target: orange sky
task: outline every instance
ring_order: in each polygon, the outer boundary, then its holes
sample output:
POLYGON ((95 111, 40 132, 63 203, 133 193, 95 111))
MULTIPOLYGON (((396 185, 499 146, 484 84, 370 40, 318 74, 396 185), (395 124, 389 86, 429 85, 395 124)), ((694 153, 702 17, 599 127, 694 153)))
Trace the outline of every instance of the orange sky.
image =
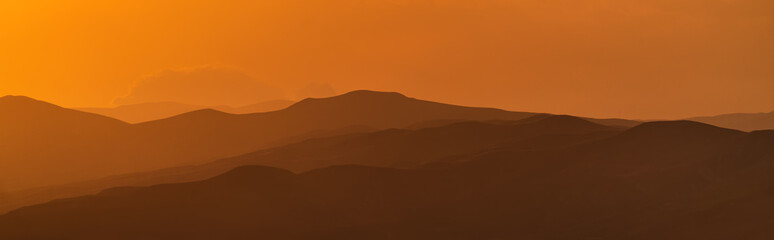
POLYGON ((0 95, 11 94, 26 95, 70 107, 107 106, 126 100, 149 101, 157 98, 132 96, 132 88, 168 76, 233 76, 236 81, 257 81, 263 98, 298 98, 306 87, 328 84, 339 93, 357 89, 398 91, 414 97, 466 105, 492 106, 515 110, 572 114, 597 117, 674 118, 730 112, 774 111, 774 1, 768 0, 475 0, 148 0, 114 1, 92 0, 1 0, 0 5, 0 95))

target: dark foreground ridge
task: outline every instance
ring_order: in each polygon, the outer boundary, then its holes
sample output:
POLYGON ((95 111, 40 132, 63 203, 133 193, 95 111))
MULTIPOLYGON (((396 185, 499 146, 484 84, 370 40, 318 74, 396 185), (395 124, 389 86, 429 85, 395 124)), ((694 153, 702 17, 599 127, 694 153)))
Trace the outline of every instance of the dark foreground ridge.
MULTIPOLYGON (((446 161, 442 164, 402 170, 390 168, 346 165, 321 168, 298 174, 276 168, 253 166, 239 167, 218 176, 196 182, 108 190, 96 195, 61 200, 17 210, 0 217, 0 239, 141 239, 150 238, 195 239, 547 239, 771 239, 774 235, 771 202, 774 198, 774 135, 769 131, 747 133, 690 122, 659 122, 572 143, 527 148, 513 141, 470 155, 463 161, 446 161)), ((538 121, 513 125, 503 124, 460 123, 443 127, 412 131, 386 131, 370 136, 380 142, 364 149, 340 142, 334 143, 362 150, 389 143, 381 137, 408 136, 415 139, 440 133, 495 127, 498 131, 519 126, 561 123, 582 126, 578 120, 561 116, 538 121)), ((542 134, 563 140, 563 134, 542 134)), ((316 144, 294 146, 296 151, 316 144)), ((526 128, 510 132, 525 134, 526 128)))

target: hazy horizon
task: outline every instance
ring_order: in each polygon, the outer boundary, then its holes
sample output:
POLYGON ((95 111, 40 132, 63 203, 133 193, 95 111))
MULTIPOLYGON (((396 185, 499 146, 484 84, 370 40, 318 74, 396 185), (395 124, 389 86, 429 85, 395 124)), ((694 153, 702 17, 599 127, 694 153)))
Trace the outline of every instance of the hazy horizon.
POLYGON ((774 239, 774 77, 774 0, 118 0, 0 0, 0 240, 272 239, 433 239, 456 240, 507 239, 597 240, 774 239))
MULTIPOLYGON (((96 113, 102 115, 123 120, 119 117, 112 116, 97 110, 121 110, 119 107, 134 106, 142 107, 156 105, 178 105, 181 107, 187 107, 180 110, 178 114, 192 111, 199 109, 212 109, 223 112, 235 114, 245 114, 279 110, 284 108, 289 105, 283 102, 295 103, 308 98, 327 98, 352 92, 363 91, 388 92, 369 89, 359 89, 353 91, 337 93, 329 95, 321 95, 309 96, 293 100, 281 99, 267 100, 256 102, 252 104, 234 105, 223 104, 217 105, 212 104, 208 105, 205 104, 201 105, 187 103, 183 101, 164 100, 160 101, 151 101, 126 104, 115 104, 103 106, 89 106, 75 107, 58 104, 54 102, 48 102, 61 107, 77 110, 96 113), (277 103, 282 102, 281 106, 272 107, 257 111, 248 111, 250 106, 269 103, 277 103), (239 109, 246 108, 242 110, 239 109)), ((576 116, 605 119, 605 118, 618 119, 625 119, 641 121, 679 120, 693 118, 702 118, 719 116, 737 114, 766 114, 774 112, 774 110, 770 111, 748 112, 727 112, 708 115, 687 116, 676 118, 648 118, 642 119, 617 116, 599 116, 577 115, 576 116)), ((431 99, 425 99, 412 96, 408 97, 435 102, 470 107, 496 108, 509 111, 524 112, 530 112, 517 109, 508 109, 489 106, 482 106, 450 103, 438 101, 431 99)), ((25 95, 9 94, 0 97, 9 96, 19 96, 28 97, 37 100, 46 102, 48 101, 25 95)), ((574 115, 567 113, 544 112, 534 111, 537 113, 543 113, 559 115, 574 115)), ((140 113, 143 111, 152 111, 151 109, 143 108, 136 108, 135 112, 140 113)), ((152 118, 155 119, 160 119, 165 117, 152 118)), ((143 121, 133 121, 137 123, 143 121)))
POLYGON ((509 110, 637 119, 672 119, 740 112, 769 112, 774 110, 774 70, 770 66, 774 60, 773 2, 764 0, 612 1, 608 0, 543 2, 526 0, 486 1, 410 1, 388 0, 358 1, 216 1, 212 0, 107 2, 91 0, 73 1, 32 0, 0 2, 0 27, 5 35, 0 41, 0 95, 24 95, 69 107, 100 107, 162 100, 158 93, 179 93, 177 102, 192 104, 191 95, 210 95, 193 100, 208 101, 208 105, 233 105, 276 99, 296 100, 309 96, 328 96, 360 89, 400 92, 413 97, 461 105, 495 107, 509 110), (170 84, 178 84, 179 89, 169 89, 170 84))

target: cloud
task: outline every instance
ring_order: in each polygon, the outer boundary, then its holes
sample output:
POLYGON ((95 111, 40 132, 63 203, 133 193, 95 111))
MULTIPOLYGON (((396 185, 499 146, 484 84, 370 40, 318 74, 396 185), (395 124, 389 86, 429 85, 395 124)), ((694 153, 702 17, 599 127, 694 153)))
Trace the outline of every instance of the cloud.
POLYGON ((296 91, 296 98, 300 99, 309 98, 319 98, 330 97, 336 94, 333 88, 330 84, 324 83, 310 82, 309 84, 301 88, 296 91))
POLYGON ((242 106, 270 100, 285 99, 285 94, 281 89, 261 82, 234 68, 219 66, 204 66, 185 69, 165 70, 146 77, 139 81, 127 96, 116 99, 114 103, 122 105, 152 102, 176 102, 188 104, 208 106, 222 105, 235 106, 242 106))

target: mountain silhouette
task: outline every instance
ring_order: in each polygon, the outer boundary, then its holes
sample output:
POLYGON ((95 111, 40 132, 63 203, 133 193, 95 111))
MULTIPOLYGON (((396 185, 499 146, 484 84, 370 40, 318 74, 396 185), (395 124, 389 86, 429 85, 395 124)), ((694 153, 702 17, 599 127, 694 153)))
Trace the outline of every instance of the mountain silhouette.
POLYGON ((234 156, 273 146, 285 139, 294 138, 318 131, 337 132, 341 129, 356 126, 364 126, 375 129, 398 128, 418 122, 440 119, 448 119, 491 120, 495 119, 516 120, 531 116, 531 113, 511 112, 495 109, 463 107, 431 102, 409 98, 396 93, 387 93, 368 91, 358 91, 334 97, 321 99, 307 99, 282 110, 264 113, 242 114, 229 114, 211 110, 201 110, 161 120, 146 122, 134 125, 134 132, 144 141, 148 141, 146 136, 152 136, 155 156, 149 156, 145 159, 152 162, 165 161, 170 166, 201 163, 229 156, 234 156), (180 149, 185 149, 185 154, 181 154, 180 149))
POLYGON ((263 112, 276 111, 287 107, 293 104, 293 101, 283 100, 273 100, 240 107, 220 106, 201 106, 170 102, 163 102, 145 103, 126 105, 110 108, 81 108, 75 109, 81 111, 95 113, 131 123, 138 123, 167 118, 189 112, 197 110, 212 108, 224 112, 235 114, 242 114, 263 112))
POLYGON ((122 174, 179 166, 204 163, 225 157, 236 156, 313 136, 322 137, 338 134, 344 129, 374 129, 399 128, 420 122, 447 119, 480 120, 519 120, 535 114, 505 111, 500 109, 464 107, 426 101, 406 97, 400 94, 369 91, 356 91, 342 95, 329 98, 304 100, 285 109, 266 113, 232 114, 211 110, 199 110, 164 119, 134 124, 129 124, 102 116, 63 108, 50 104, 22 97, 3 97, 0 106, 1 119, 0 134, 0 157, 4 160, 0 169, 0 191, 8 192, 50 185, 81 181, 122 174), (53 158, 58 164, 50 164, 53 158))
MULTIPOLYGON (((194 166, 178 167, 143 173, 131 174, 84 182, 14 193, 13 198, 0 205, 0 211, 24 205, 48 201, 54 198, 69 197, 93 193, 106 188, 120 186, 142 186, 156 184, 201 180, 243 165, 263 165, 283 168, 298 172, 335 165, 352 164, 410 169, 462 159, 466 156, 503 147, 525 149, 537 149, 567 145, 611 135, 623 129, 601 125, 580 118, 568 116, 542 116, 516 121, 461 122, 438 127, 414 130, 391 129, 367 133, 357 133, 328 137, 320 137, 296 143, 194 166)), ((197 115, 213 115, 227 118, 233 116, 212 110, 202 110, 179 116, 185 119, 199 119, 197 115)))
POLYGON ((689 120, 701 122, 727 128, 737 129, 745 131, 766 130, 774 129, 774 112, 770 112, 768 113, 740 113, 726 114, 715 116, 690 118, 689 120))
MULTIPOLYGON (((268 238, 297 239, 649 239, 770 239, 774 234, 770 227, 774 210, 771 206, 774 152, 774 131, 741 132, 694 122, 682 121, 647 123, 634 128, 583 141, 540 148, 524 148, 506 145, 467 156, 465 160, 410 169, 399 169, 346 165, 321 168, 297 174, 276 168, 253 166, 243 166, 202 181, 141 187, 116 188, 94 195, 54 201, 46 204, 22 208, 0 217, 0 236, 4 239, 41 239, 64 238, 93 239, 116 238, 164 238, 207 239, 215 237, 234 239, 268 238)), ((571 121, 580 124, 577 120, 560 116, 544 119, 545 123, 571 121)))

